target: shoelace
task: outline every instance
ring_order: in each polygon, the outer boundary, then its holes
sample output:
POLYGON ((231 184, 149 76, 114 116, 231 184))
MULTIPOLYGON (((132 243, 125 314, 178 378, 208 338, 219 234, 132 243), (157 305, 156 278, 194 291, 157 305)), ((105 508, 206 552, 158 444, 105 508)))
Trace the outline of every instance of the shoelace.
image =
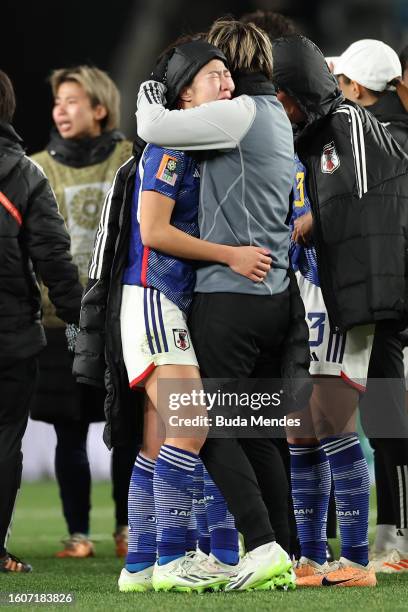
POLYGON ((189 551, 177 566, 173 568, 172 572, 176 572, 181 576, 187 576, 193 563, 194 559, 195 551, 189 551))
POLYGON ((247 564, 248 566, 249 561, 253 561, 253 555, 251 555, 251 552, 247 552, 241 562, 239 569, 237 573, 242 573, 245 571, 247 564))

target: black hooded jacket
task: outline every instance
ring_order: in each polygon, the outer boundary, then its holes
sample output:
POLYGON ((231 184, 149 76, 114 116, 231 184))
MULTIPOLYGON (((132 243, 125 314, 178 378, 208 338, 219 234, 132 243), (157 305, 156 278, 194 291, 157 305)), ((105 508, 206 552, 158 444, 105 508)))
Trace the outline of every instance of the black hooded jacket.
POLYGON ((25 156, 20 139, 10 124, 0 122, 0 353, 1 359, 24 359, 36 354, 46 343, 41 321, 41 298, 37 278, 41 278, 49 290, 49 294, 59 317, 68 323, 78 323, 82 287, 79 282, 77 269, 70 256, 70 240, 47 179, 37 165, 25 156))
POLYGON ((273 41, 275 87, 293 97, 305 114, 305 123, 299 127, 295 142, 296 151, 307 172, 307 189, 311 201, 314 223, 314 238, 317 254, 321 288, 332 325, 342 331, 360 325, 386 319, 405 320, 407 313, 406 257, 408 244, 408 159, 387 130, 371 113, 344 99, 319 49, 307 38, 299 35, 273 41))
POLYGON ((369 111, 383 124, 395 139, 403 150, 408 154, 408 114, 403 106, 397 93, 393 91, 387 91, 378 98, 377 102, 372 105, 364 107, 369 111))

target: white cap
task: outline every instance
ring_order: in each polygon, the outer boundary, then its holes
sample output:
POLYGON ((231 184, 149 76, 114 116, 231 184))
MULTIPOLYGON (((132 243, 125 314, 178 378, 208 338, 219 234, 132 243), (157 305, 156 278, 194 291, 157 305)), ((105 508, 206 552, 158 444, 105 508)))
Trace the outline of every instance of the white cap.
POLYGON ((398 55, 391 47, 379 40, 367 39, 362 39, 352 44, 338 57, 331 57, 334 67, 333 73, 336 75, 343 74, 350 79, 355 81, 365 87, 374 91, 384 91, 390 81, 397 77, 401 77, 402 73, 400 61, 398 55))

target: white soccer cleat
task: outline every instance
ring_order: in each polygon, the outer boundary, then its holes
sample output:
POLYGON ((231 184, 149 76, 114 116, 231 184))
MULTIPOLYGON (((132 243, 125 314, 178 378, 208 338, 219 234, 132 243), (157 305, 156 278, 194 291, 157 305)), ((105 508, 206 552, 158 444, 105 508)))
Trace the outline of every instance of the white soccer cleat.
POLYGON ((220 561, 211 553, 206 560, 200 561, 196 559, 194 561, 194 565, 191 570, 193 573, 200 574, 203 576, 209 576, 216 577, 216 580, 212 582, 210 586, 211 590, 216 591, 224 589, 229 582, 237 576, 239 569, 239 563, 236 565, 232 565, 226 564, 220 561))
POLYGON ((191 560, 193 560, 193 558, 196 563, 201 563, 208 560, 209 556, 198 548, 194 551, 190 551, 189 553, 186 553, 186 556, 190 556, 191 560))
POLYGON ((230 591, 271 590, 278 588, 286 590, 295 588, 295 582, 296 578, 293 570, 291 561, 288 555, 280 545, 275 542, 272 542, 267 544, 260 546, 246 554, 240 564, 237 575, 230 581, 225 590, 230 591))
POLYGON ((227 566, 230 573, 228 574, 224 564, 220 564, 215 558, 211 559, 212 555, 206 559, 196 560, 196 551, 185 554, 187 555, 161 566, 156 563, 154 567, 152 580, 153 588, 157 591, 196 592, 200 593, 211 590, 216 591, 221 590, 229 581, 232 574, 231 566, 227 566))
POLYGON ((138 572, 130 572, 124 568, 122 570, 118 582, 119 592, 145 592, 153 589, 152 581, 153 569, 153 565, 138 572))
POLYGON ((388 553, 381 558, 373 560, 372 564, 376 572, 381 573, 396 574, 400 574, 408 572, 408 554, 395 549, 388 553))

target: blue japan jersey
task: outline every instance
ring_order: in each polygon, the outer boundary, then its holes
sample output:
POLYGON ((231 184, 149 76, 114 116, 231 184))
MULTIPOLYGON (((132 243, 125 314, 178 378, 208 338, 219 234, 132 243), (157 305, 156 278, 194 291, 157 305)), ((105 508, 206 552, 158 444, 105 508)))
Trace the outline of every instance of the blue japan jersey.
POLYGON ((198 164, 185 152, 166 149, 150 144, 145 148, 138 167, 131 216, 131 231, 128 263, 123 276, 123 284, 136 285, 156 288, 177 305, 182 311, 187 311, 191 304, 195 281, 195 269, 192 261, 176 258, 142 244, 140 229, 140 213, 141 195, 143 191, 155 191, 176 201, 172 214, 171 225, 192 236, 199 237, 198 218, 199 189, 200 177, 198 164))
MULTIPOLYGON (((299 271, 305 278, 316 286, 320 287, 318 274, 316 252, 314 247, 304 247, 297 244, 291 238, 290 242, 289 253, 292 267, 295 272, 299 271)), ((293 188, 293 208, 290 223, 291 235, 294 228, 294 220, 311 211, 311 205, 306 190, 306 169, 295 153, 295 182, 293 188)))

